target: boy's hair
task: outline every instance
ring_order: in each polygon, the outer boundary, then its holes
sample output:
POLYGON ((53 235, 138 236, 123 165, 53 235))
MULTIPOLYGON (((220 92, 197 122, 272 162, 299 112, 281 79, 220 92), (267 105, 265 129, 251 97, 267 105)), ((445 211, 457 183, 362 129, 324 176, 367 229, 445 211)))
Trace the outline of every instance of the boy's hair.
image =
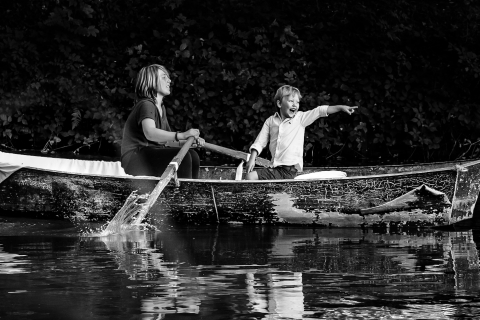
POLYGON ((298 95, 299 99, 303 98, 298 88, 288 85, 284 85, 278 89, 273 99, 275 108, 277 107, 277 101, 283 102, 282 101, 285 96, 288 96, 294 94, 298 95))
POLYGON ((158 72, 160 70, 164 71, 170 78, 170 73, 163 65, 153 64, 146 67, 144 67, 139 71, 137 75, 135 87, 135 91, 137 99, 141 99, 146 98, 155 99, 157 94, 158 72))

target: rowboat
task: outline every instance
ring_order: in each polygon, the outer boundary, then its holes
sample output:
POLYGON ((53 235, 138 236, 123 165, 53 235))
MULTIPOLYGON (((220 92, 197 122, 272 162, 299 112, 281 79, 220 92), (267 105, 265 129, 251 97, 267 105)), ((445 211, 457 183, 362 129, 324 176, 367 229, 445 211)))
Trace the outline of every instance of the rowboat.
MULTIPOLYGON (((421 164, 344 167, 309 167, 297 179, 256 181, 234 180, 238 168, 225 166, 201 166, 200 179, 174 179, 167 186, 150 211, 149 217, 157 222, 185 224, 212 224, 216 223, 253 224, 308 225, 322 227, 385 227, 389 228, 410 227, 469 226, 475 219, 475 207, 480 189, 480 160, 443 162, 421 164), (331 172, 344 173, 339 176, 331 176, 331 172)), ((152 191, 158 181, 158 177, 141 176, 133 177, 124 173, 118 162, 110 161, 73 160, 22 155, 0 152, 0 215, 18 215, 79 220, 98 221, 111 219, 122 206, 132 192, 145 193, 152 191)), ((237 159, 247 155, 237 151, 237 159)))

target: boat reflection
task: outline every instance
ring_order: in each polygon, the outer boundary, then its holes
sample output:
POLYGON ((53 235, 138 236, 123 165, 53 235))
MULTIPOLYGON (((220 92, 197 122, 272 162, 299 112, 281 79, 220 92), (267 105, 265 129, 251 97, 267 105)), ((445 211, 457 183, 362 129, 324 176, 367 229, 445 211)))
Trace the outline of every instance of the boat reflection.
POLYGON ((23 259, 24 255, 20 255, 18 254, 5 252, 1 243, 0 245, 0 274, 14 274, 25 273, 30 272, 23 266, 27 266, 29 264, 29 260, 23 259))
MULTIPOLYGON (((212 229, 198 228, 173 229, 160 232, 133 232, 101 239, 120 267, 134 283, 128 287, 141 297, 143 319, 159 319, 175 313, 202 315, 214 319, 242 314, 255 315, 255 319, 300 319, 306 317, 335 318, 361 314, 367 318, 394 316, 440 319, 459 314, 458 299, 467 300, 477 295, 479 288, 479 262, 476 241, 480 239, 476 231, 455 232, 425 231, 409 234, 382 234, 353 229, 321 229, 242 227, 217 227, 212 229)), ((459 313, 473 311, 463 309, 459 313)))

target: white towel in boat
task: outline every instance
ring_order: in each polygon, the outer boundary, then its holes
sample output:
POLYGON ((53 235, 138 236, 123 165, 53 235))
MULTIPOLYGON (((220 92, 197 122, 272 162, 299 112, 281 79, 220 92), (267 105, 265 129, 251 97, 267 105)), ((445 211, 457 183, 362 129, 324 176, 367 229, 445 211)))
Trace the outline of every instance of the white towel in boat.
POLYGON ((4 181, 6 179, 12 174, 16 171, 21 168, 20 166, 11 164, 0 160, 0 183, 4 181))
POLYGON ((347 177, 346 173, 342 171, 337 171, 331 170, 333 171, 321 171, 304 174, 296 176, 294 179, 301 179, 299 180, 308 179, 320 179, 318 180, 325 179, 339 179, 347 177))
MULTIPOLYGON (((38 169, 57 171, 69 173, 92 175, 120 176, 121 177, 130 176, 126 174, 121 166, 119 161, 98 161, 69 159, 33 156, 0 152, 0 172, 4 172, 3 177, 0 182, 14 172, 22 167, 26 167, 38 169)), ((2 174, 0 174, 1 179, 2 174)))

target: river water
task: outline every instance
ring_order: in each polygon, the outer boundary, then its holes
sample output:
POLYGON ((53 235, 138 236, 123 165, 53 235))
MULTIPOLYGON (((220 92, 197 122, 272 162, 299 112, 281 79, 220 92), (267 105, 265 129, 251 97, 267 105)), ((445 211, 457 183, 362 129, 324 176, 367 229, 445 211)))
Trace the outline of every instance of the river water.
POLYGON ((84 233, 100 226, 91 224, 76 225, 66 221, 33 220, 2 217, 0 221, 0 319, 280 319, 480 319, 480 272, 479 265, 480 231, 447 232, 430 230, 390 233, 386 230, 289 228, 256 226, 171 227, 156 231, 132 231, 118 236, 96 237, 84 233))

